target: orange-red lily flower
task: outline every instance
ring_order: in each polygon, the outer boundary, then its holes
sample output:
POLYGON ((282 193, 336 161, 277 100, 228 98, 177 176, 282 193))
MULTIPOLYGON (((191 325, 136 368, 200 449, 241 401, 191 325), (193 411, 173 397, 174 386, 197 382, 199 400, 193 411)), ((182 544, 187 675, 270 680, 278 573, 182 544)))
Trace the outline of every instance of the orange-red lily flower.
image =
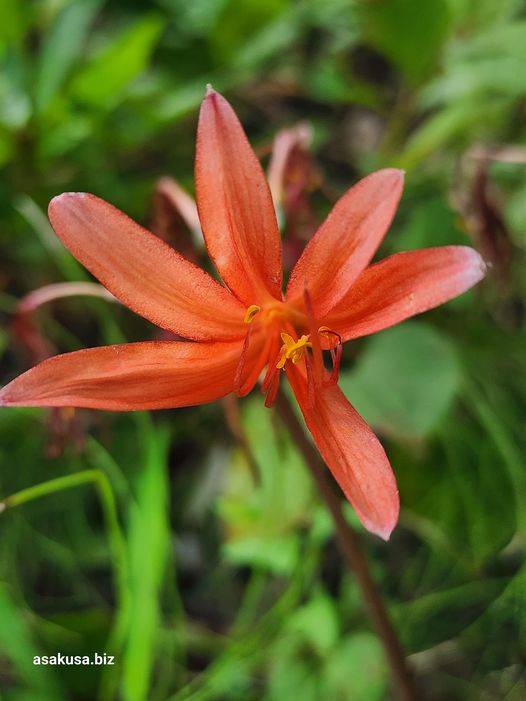
POLYGON ((485 265, 473 248, 454 246, 399 253, 368 266, 390 224, 402 192, 403 172, 390 168, 369 175, 343 195, 305 249, 291 274, 286 291, 282 295, 281 242, 271 196, 259 163, 231 106, 211 88, 204 99, 199 119, 196 162, 196 190, 198 211, 208 250, 224 286, 105 201, 86 193, 65 193, 52 200, 48 213, 54 229, 67 248, 122 302, 153 323, 189 340, 124 344, 78 351, 50 358, 12 381, 0 393, 0 402, 9 406, 69 406, 116 410, 152 409, 193 405, 213 401, 229 393, 248 394, 266 368, 262 387, 271 405, 284 370, 318 449, 365 527, 387 540, 398 519, 399 501, 395 479, 382 445, 336 385, 342 343, 386 328, 440 304, 467 290, 484 276, 485 265), (332 355, 332 371, 325 369, 323 353, 332 355))

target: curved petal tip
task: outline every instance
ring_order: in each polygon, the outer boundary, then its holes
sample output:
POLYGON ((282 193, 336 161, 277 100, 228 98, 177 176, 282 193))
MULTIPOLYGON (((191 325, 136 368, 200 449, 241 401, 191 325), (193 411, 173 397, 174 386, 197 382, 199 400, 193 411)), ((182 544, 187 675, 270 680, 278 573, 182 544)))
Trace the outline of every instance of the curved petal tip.
POLYGON ((402 169, 396 168, 386 168, 376 172, 379 174, 384 174, 384 175, 399 179, 405 179, 406 171, 402 169))
POLYGON ((92 197, 95 197, 89 193, 83 192, 65 192, 52 198, 48 206, 48 213, 50 221, 59 208, 63 208, 71 204, 76 200, 92 197))
POLYGON ((307 245, 292 271, 288 282, 286 296, 287 301, 301 306, 305 287, 309 288, 313 303, 314 314, 321 319, 336 307, 371 261, 387 231, 393 219, 403 190, 404 172, 394 168, 387 168, 369 174, 353 186, 340 198, 307 245))
POLYGON ((488 270, 491 266, 491 263, 485 261, 477 250, 469 246, 459 245, 461 246, 448 247, 456 251, 459 259, 462 263, 462 288, 457 294, 467 291, 485 277, 488 270))
POLYGON ((481 255, 473 248, 466 246, 465 251, 466 258, 470 260, 471 265, 470 270, 472 277, 472 284, 474 285, 483 278, 488 270, 490 264, 484 261, 481 255))
POLYGON ((399 195, 401 194, 404 184, 406 171, 398 168, 386 168, 376 171, 375 171, 364 177, 366 181, 370 179, 371 182, 382 183, 382 181, 387 188, 389 186, 400 189, 399 195))
POLYGON ((398 520, 400 503, 396 480, 383 447, 368 425, 353 407, 336 384, 316 391, 314 407, 309 398, 307 377, 293 367, 285 370, 304 417, 307 426, 321 455, 364 527, 387 542, 398 520))
POLYGON ((362 517, 364 526, 371 532, 388 542, 398 522, 400 506, 399 499, 398 490, 396 492, 397 497, 396 502, 392 498, 390 505, 391 508, 389 512, 383 514, 383 520, 381 524, 377 522, 371 522, 362 517))

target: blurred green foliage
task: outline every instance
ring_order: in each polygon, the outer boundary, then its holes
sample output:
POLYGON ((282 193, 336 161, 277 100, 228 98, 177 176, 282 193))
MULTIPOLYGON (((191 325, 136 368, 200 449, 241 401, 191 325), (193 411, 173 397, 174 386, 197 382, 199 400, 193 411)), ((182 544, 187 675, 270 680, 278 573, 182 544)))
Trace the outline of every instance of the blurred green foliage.
MULTIPOLYGON (((526 407, 524 247, 526 243, 526 81, 526 7, 523 0, 215 0, 29 0, 0 2, 0 308, 0 351, 5 381, 35 362, 14 336, 10 320, 20 297, 46 283, 88 279, 88 275, 58 243, 43 213, 50 198, 64 190, 91 190, 147 224, 157 177, 170 174, 191 190, 196 114, 206 84, 211 82, 233 101, 254 145, 265 155, 277 130, 305 120, 312 124, 319 186, 309 193, 318 222, 350 183, 374 168, 395 164, 407 169, 407 191, 382 253, 451 243, 476 245, 494 265, 485 283, 472 292, 425 317, 347 346, 341 386, 383 439, 399 480, 403 510, 400 525, 387 546, 360 530, 360 536, 420 683, 432 701, 520 701, 525 698, 526 609, 524 420, 526 407)), ((5 410, 0 413, 0 495, 26 494, 24 503, 10 505, 0 516, 0 690, 6 701, 113 700, 133 701, 330 699, 380 701, 393 698, 383 651, 365 616, 357 585, 341 564, 329 519, 285 430, 256 396, 242 404, 236 440, 224 420, 233 407, 218 405, 148 415, 77 412, 74 418, 42 410, 5 410), (49 667, 32 665, 34 655, 104 653, 115 655, 115 667, 49 667)), ((38 326, 56 351, 154 337, 153 328, 124 309, 96 299, 71 299, 50 304, 38 312, 38 326)))

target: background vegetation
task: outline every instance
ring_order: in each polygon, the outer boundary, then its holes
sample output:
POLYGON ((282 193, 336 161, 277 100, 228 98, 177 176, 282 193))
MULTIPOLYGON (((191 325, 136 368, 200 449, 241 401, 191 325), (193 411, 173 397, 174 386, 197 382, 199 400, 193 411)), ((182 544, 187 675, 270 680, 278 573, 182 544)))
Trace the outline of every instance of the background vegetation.
MULTIPOLYGON (((0 284, 2 379, 7 381, 34 363, 39 354, 155 337, 158 331, 120 306, 80 296, 43 305, 23 328, 12 323, 18 301, 32 289, 54 282, 88 280, 88 275, 54 238, 44 214, 49 198, 65 190, 92 190, 144 223, 151 223, 156 179, 170 174, 191 192, 196 115, 207 82, 230 98, 265 161, 277 131, 302 121, 311 125, 313 161, 292 175, 281 219, 293 241, 309 235, 337 197, 361 175, 389 164, 407 169, 407 185, 400 211, 380 253, 451 243, 474 244, 493 265, 484 284, 445 307, 371 338, 348 344, 341 380, 346 393, 382 437, 397 474, 403 507, 400 524, 388 545, 360 530, 360 537, 420 684, 432 701, 525 699, 526 608, 524 423, 526 411, 524 246, 526 242, 526 5, 520 0, 154 0, 3 0, 0 4, 0 284)), ((329 519, 285 430, 257 396, 248 400, 146 415, 13 409, 0 412, 0 496, 54 480, 38 498, 5 510, 0 517, 0 688, 6 701, 102 700, 379 701, 393 698, 383 651, 367 620, 354 579, 343 569, 329 519), (114 667, 41 667, 32 665, 33 655, 103 653, 115 654, 114 667)), ((190 251, 190 236, 171 211, 161 233, 190 251)))

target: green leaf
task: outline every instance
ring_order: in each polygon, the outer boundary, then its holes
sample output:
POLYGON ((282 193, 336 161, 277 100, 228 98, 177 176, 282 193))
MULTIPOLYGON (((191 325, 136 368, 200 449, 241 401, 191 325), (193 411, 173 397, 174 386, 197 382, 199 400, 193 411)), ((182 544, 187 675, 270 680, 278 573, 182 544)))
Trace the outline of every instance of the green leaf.
POLYGON ((320 693, 320 687, 319 678, 320 674, 319 663, 313 665, 311 660, 302 659, 301 639, 293 634, 280 638, 269 652, 269 661, 270 665, 268 683, 268 695, 264 701, 282 701, 286 699, 301 699, 301 701, 317 701, 323 697, 320 693))
POLYGON ((419 84, 436 62, 440 50, 449 30, 451 19, 447 3, 443 0, 428 0, 424 3, 419 0, 372 0, 362 5, 364 33, 373 47, 392 61, 402 72, 410 83, 419 84))
POLYGON ((342 67, 332 57, 324 60, 317 61, 308 73, 306 77, 306 86, 309 93, 318 100, 329 103, 334 102, 339 102, 346 103, 350 102, 354 96, 353 86, 351 84, 350 77, 342 67))
POLYGON ((33 640, 32 634, 27 625, 27 611, 18 608, 7 586, 0 582, 0 619, 2 623, 0 627, 0 656, 9 660, 22 683, 27 686, 28 698, 30 691, 33 701, 57 701, 63 697, 57 680, 49 667, 32 663, 35 657, 42 655, 41 651, 33 640))
POLYGON ((337 647, 332 653, 328 660, 325 673, 326 684, 324 698, 345 701, 380 701, 385 698, 388 681, 387 666, 381 644, 375 636, 369 633, 364 632, 352 635, 339 642, 337 647))
POLYGON ((100 0, 77 0, 77 1, 66 4, 58 15, 52 27, 45 36, 38 63, 39 68, 35 88, 35 99, 38 112, 42 112, 48 105, 57 93, 76 60, 82 51, 88 30, 95 14, 99 8, 100 0))
POLYGON ((501 0, 497 3, 493 0, 447 0, 451 12, 457 22, 467 23, 471 28, 475 28, 479 31, 486 28, 496 29, 501 22, 505 21, 514 16, 518 10, 522 9, 521 0, 501 0))
POLYGON ((15 148, 15 140, 11 138, 11 135, 7 133, 2 133, 0 130, 0 167, 4 166, 4 165, 10 161, 13 155, 15 148))
POLYGON ((459 386, 460 372, 454 348, 451 342, 432 327, 419 321, 406 323, 378 334, 369 341, 355 368, 350 372, 342 374, 340 384, 349 399, 368 422, 386 432, 396 436, 419 438, 433 431, 451 405, 459 386))
POLYGON ((524 83, 521 79, 523 66, 526 59, 526 43, 524 39, 526 28, 526 22, 508 22, 501 26, 492 27, 491 31, 476 35, 458 42, 452 46, 442 73, 425 87, 420 96, 422 107, 428 107, 440 104, 445 106, 468 100, 476 100, 480 108, 483 104, 483 99, 490 95, 514 98, 524 95, 526 90, 524 83))
POLYGON ((7 348, 10 340, 7 331, 4 329, 0 329, 0 359, 7 348))
POLYGON ((516 244, 522 247, 526 244, 526 183, 522 182, 517 187, 507 198, 504 204, 505 220, 510 223, 511 235, 515 237, 516 244))
POLYGON ((32 108, 28 93, 28 74, 27 67, 21 53, 9 47, 5 53, 0 52, 0 128, 4 126, 6 132, 19 130, 26 126, 30 118, 32 108))
POLYGON ((146 462, 137 480, 137 502, 131 506, 129 532, 130 607, 125 649, 123 656, 123 697, 125 701, 145 701, 150 697, 148 692, 159 626, 160 608, 159 597, 165 569, 170 536, 167 507, 168 493, 166 462, 169 435, 167 431, 146 426, 144 432, 144 443, 146 451, 146 462))
POLYGON ((465 245, 469 240, 465 233, 461 232, 456 224, 458 217, 447 205, 445 201, 439 197, 433 196, 426 199, 420 198, 409 204, 410 209, 408 218, 401 230, 396 232, 396 236, 392 236, 389 242, 392 246, 393 251, 415 250, 428 247, 451 245, 465 245))
POLYGON ((475 61, 480 60, 484 61, 490 56, 516 56, 526 60, 526 44, 524 40, 526 29, 526 20, 518 21, 514 20, 498 26, 492 26, 490 30, 482 33, 473 35, 468 41, 464 40, 457 42, 452 51, 450 61, 451 67, 461 61, 475 61))
POLYGON ((451 539, 458 542, 467 540, 475 563, 479 567, 496 555, 511 541, 517 526, 517 513, 514 507, 515 497, 512 485, 506 470, 499 466, 499 456, 491 442, 486 436, 480 437, 480 427, 470 431, 470 426, 465 426, 455 437, 454 429, 444 430, 443 442, 447 458, 448 473, 442 487, 444 492, 443 501, 454 501, 462 524, 460 530, 452 524, 443 524, 449 530, 451 539), (494 487, 498 478, 498 488, 494 487))
POLYGON ((280 575, 288 575, 293 571, 298 561, 300 549, 297 536, 292 534, 278 537, 269 535, 257 536, 241 536, 225 543, 223 550, 225 557, 231 564, 239 566, 249 566, 262 569, 280 575))
MULTIPOLYGON (((481 107, 479 102, 466 102, 452 104, 430 116, 412 135, 402 153, 396 160, 397 167, 409 170, 431 155, 442 149, 454 139, 463 137, 473 125, 480 123, 480 113, 481 107)), ((494 114, 498 106, 486 106, 485 119, 494 114)))
MULTIPOLYGON (((482 497, 474 509, 474 518, 481 517, 483 512, 485 517, 480 525, 472 524, 475 535, 480 528, 479 540, 484 551, 501 541, 502 546, 512 537, 516 521, 520 531, 524 531, 525 517, 524 500, 523 496, 526 492, 526 477, 520 442, 516 439, 523 434, 520 422, 521 411, 511 400, 511 395, 506 391, 502 392, 494 387, 484 378, 483 383, 485 389, 479 388, 471 381, 466 385, 466 397, 472 412, 479 419, 471 438, 471 446, 476 444, 479 456, 477 463, 478 472, 484 470, 485 474, 477 474, 477 492, 482 497), (497 482, 498 489, 493 488, 497 482), (480 439, 481 431, 484 439, 480 439), (493 531, 489 533, 493 523, 493 531)), ((469 434, 463 430, 464 438, 469 449, 469 434)), ((460 457, 456 452, 454 456, 459 461, 460 457)))
POLYGON ((409 654, 434 646, 457 635, 480 616, 505 588, 507 581, 500 579, 486 579, 482 581, 473 581, 466 584, 426 595, 410 602, 400 604, 391 610, 403 645, 409 654))
POLYGON ((14 200, 14 206, 40 241, 42 247, 65 279, 69 281, 85 280, 89 279, 85 270, 61 243, 51 226, 45 213, 34 200, 27 195, 21 194, 14 200))
POLYGON ((432 84, 423 95, 424 105, 447 104, 468 98, 475 98, 479 100, 489 94, 503 95, 512 98, 520 97, 526 94, 526 87, 521 73, 525 59, 521 56, 506 56, 493 58, 457 65, 448 75, 432 84))
POLYGON ((332 599, 326 595, 320 594, 297 610, 290 619, 287 626, 288 629, 297 633, 322 657, 326 657, 336 644, 339 636, 339 629, 338 614, 332 599))
POLYGON ((24 4, 19 2, 19 0, 3 0, 0 3, 0 41, 6 41, 15 44, 21 41, 25 29, 24 4))
MULTIPOLYGON (((291 574, 297 566, 300 555, 297 527, 316 523, 320 510, 313 506, 311 481, 299 452, 286 433, 278 430, 274 421, 272 412, 265 408, 260 399, 244 402, 241 420, 252 464, 250 468, 246 453, 239 450, 235 451, 230 461, 222 495, 218 501, 218 512, 225 526, 226 538, 223 551, 225 557, 233 564, 252 566, 283 575, 291 574)), ((327 530, 322 522, 318 522, 316 530, 320 539, 326 538, 327 530)))
POLYGON ((193 0, 191 3, 186 0, 165 0, 165 4, 168 10, 177 21, 177 25, 178 33, 183 36, 187 35, 197 35, 211 33, 214 29, 217 23, 218 17, 223 10, 228 0, 193 0))
POLYGON ((290 574, 298 564, 299 548, 295 527, 312 522, 316 514, 312 501, 312 484, 299 452, 286 433, 277 430, 272 412, 265 408, 260 399, 244 402, 241 420, 251 457, 252 469, 248 462, 246 453, 236 450, 229 464, 222 496, 218 499, 218 512, 225 525, 227 539, 224 548, 224 556, 235 564, 253 565, 280 574, 290 574))
POLYGON ((232 60, 237 70, 258 69, 273 56, 287 49, 297 39, 299 31, 298 12, 297 5, 283 12, 250 37, 250 41, 241 44, 237 53, 232 60))
POLYGON ((163 27, 163 21, 155 16, 148 16, 137 22, 119 34, 76 78, 72 88, 75 95, 85 102, 94 106, 110 107, 118 103, 130 82, 146 69, 151 53, 163 27))
POLYGON ((212 33, 209 38, 212 50, 218 62, 230 62, 237 57, 238 52, 243 51, 255 36, 287 9, 288 0, 268 0, 263 3, 259 0, 229 0, 225 6, 219 20, 220 31, 212 33))

